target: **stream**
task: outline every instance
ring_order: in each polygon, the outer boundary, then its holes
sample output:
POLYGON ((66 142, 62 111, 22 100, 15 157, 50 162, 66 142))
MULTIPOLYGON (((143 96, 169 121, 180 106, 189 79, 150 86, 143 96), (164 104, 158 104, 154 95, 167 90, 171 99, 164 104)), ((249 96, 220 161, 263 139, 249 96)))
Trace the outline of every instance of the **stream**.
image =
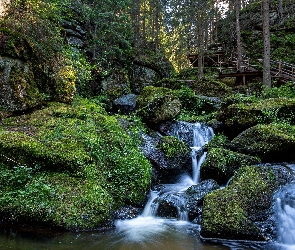
MULTIPOLYGON (((165 185, 159 190, 151 190, 149 199, 141 215, 135 219, 127 220, 117 220, 115 223, 116 229, 104 232, 89 232, 65 233, 37 231, 28 231, 17 229, 0 229, 0 249, 26 250, 43 249, 65 250, 66 249, 82 249, 139 250, 144 249, 155 250, 159 249, 164 250, 221 250, 225 249, 240 250, 255 249, 278 250, 295 250, 295 182, 281 188, 276 194, 274 198, 276 201, 274 208, 277 224, 277 238, 276 242, 265 243, 255 242, 236 241, 210 242, 202 241, 200 237, 200 224, 188 222, 188 215, 186 209, 185 199, 183 199, 183 194, 190 186, 199 183, 199 178, 200 166, 205 161, 206 153, 199 153, 200 148, 213 138, 214 134, 212 129, 196 122, 193 127, 192 164, 193 171, 193 176, 186 175, 179 179, 178 183, 165 185), (159 203, 163 197, 176 207, 176 218, 168 219, 159 215, 159 203)), ((182 137, 176 133, 175 136, 182 137)))

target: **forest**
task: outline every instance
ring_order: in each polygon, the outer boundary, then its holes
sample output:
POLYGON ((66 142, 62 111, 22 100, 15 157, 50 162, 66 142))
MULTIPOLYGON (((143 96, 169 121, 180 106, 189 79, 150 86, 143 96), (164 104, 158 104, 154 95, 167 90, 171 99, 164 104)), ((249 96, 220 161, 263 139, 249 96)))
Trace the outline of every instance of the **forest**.
MULTIPOLYGON (((279 219, 284 212, 276 208, 277 195, 284 186, 294 191, 295 132, 295 0, 54 0, 5 0, 0 3, 0 228, 42 228, 73 232, 114 230, 120 220, 141 218, 148 200, 157 192, 157 197, 151 203, 159 208, 153 216, 187 221, 200 227, 197 239, 239 240, 267 242, 295 245, 295 239, 289 243, 281 239, 279 219), (184 191, 164 193, 168 186, 179 182, 182 175, 196 176, 191 164, 202 159, 197 178, 193 177, 184 191), (201 145, 195 145, 196 130, 203 135, 201 145)), ((289 220, 295 223, 295 211, 289 220)), ((285 235, 292 229, 284 228, 285 235)), ((288 206, 295 201, 287 201, 288 206)))

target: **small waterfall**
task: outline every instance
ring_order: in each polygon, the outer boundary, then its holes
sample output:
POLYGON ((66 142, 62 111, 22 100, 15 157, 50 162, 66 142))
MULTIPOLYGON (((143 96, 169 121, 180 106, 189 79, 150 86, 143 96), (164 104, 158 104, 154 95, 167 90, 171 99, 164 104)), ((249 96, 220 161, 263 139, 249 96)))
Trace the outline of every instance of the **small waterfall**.
POLYGON ((197 154, 197 151, 201 148, 195 147, 191 147, 192 151, 191 156, 192 154, 192 167, 193 177, 193 181, 195 184, 199 183, 200 179, 200 168, 202 164, 205 161, 206 155, 208 153, 204 152, 200 155, 197 154))
POLYGON ((276 197, 275 211, 277 215, 277 242, 290 246, 290 245, 295 248, 295 183, 293 183, 283 187, 276 195, 275 199, 276 197))
POLYGON ((193 146, 191 147, 192 151, 191 156, 192 154, 192 162, 193 178, 192 178, 194 183, 199 183, 200 179, 200 167, 205 160, 207 152, 199 152, 201 148, 202 147, 206 144, 213 138, 214 134, 214 133, 211 127, 208 127, 201 123, 195 123, 193 126, 193 146))
POLYGON ((158 207, 158 203, 153 203, 155 199, 159 197, 157 192, 153 191, 150 192, 150 197, 142 213, 143 218, 144 217, 155 216, 158 207))
POLYGON ((185 141, 190 138, 191 149, 192 165, 193 174, 192 178, 184 176, 179 183, 166 185, 159 191, 150 191, 150 197, 146 205, 142 214, 142 217, 153 217, 159 215, 161 203, 165 203, 172 207, 177 209, 178 219, 184 221, 188 221, 188 212, 186 209, 186 199, 184 193, 190 186, 198 183, 200 178, 200 166, 204 161, 206 157, 206 153, 200 149, 213 138, 214 134, 212 129, 204 124, 200 123, 191 124, 184 122, 180 122, 174 129, 172 135, 177 136, 179 140, 185 141))

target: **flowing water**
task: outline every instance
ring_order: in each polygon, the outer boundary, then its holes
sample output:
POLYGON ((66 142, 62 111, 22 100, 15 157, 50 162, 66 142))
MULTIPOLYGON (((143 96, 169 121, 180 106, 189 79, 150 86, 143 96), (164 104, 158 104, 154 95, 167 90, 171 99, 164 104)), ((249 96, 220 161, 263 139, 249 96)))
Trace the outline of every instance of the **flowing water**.
MULTIPOLYGON (((193 176, 188 175, 181 177, 179 183, 166 185, 159 191, 151 191, 149 200, 140 216, 134 219, 128 220, 119 220, 115 222, 116 229, 102 233, 94 232, 72 233, 65 233, 43 234, 38 231, 30 232, 21 231, 13 229, 4 229, 0 230, 0 249, 26 250, 43 249, 65 250, 70 249, 74 250, 79 249, 93 249, 102 250, 106 249, 115 250, 143 250, 145 249, 154 250, 224 250, 228 249, 237 250, 258 249, 275 250, 288 250, 295 249, 295 183, 289 185, 281 189, 276 196, 277 202, 275 208, 277 217, 278 238, 276 243, 262 243, 230 241, 213 243, 205 242, 200 239, 200 225, 189 222, 187 218, 187 213, 183 194, 187 188, 199 182, 199 175, 200 167, 205 159, 206 154, 200 150, 202 146, 212 139, 214 134, 211 128, 204 126, 204 124, 197 123, 192 126, 193 144, 191 145, 192 153, 192 160, 193 176), (177 217, 170 219, 158 217, 159 203, 162 198, 177 207, 177 217)), ((174 134, 181 140, 183 136, 178 133, 174 134)))
MULTIPOLYGON (((276 202, 274 210, 274 214, 276 215, 277 229, 277 243, 281 245, 282 248, 287 249, 295 249, 295 181, 283 187, 277 192, 275 196, 276 202)), ((289 165, 295 173, 295 164, 289 165)))

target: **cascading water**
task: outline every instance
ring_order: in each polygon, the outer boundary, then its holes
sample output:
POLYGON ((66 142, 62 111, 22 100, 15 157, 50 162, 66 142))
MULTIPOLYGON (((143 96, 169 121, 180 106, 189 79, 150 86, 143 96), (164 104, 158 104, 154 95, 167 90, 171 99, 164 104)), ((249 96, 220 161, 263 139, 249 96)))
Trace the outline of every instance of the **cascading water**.
POLYGON ((208 127, 203 124, 199 123, 197 123, 193 125, 193 146, 191 147, 192 151, 192 162, 193 178, 193 182, 195 183, 199 183, 200 177, 200 167, 205 160, 207 152, 200 152, 201 147, 205 145, 207 143, 213 138, 214 134, 212 128, 208 127))
POLYGON ((185 124, 186 130, 182 135, 177 131, 172 135, 177 136, 179 140, 183 140, 183 136, 187 138, 190 136, 192 143, 191 147, 192 151, 192 159, 193 177, 183 177, 179 183, 173 184, 166 184, 161 186, 160 190, 150 192, 150 197, 140 217, 130 220, 118 220, 115 224, 118 231, 123 234, 125 238, 134 242, 140 242, 149 241, 154 236, 162 233, 173 225, 174 226, 181 228, 184 224, 194 228, 199 227, 194 224, 188 224, 188 213, 186 209, 186 204, 185 191, 191 186, 198 183, 200 174, 199 173, 201 165, 205 159, 206 155, 204 152, 200 152, 202 147, 213 138, 214 134, 212 129, 200 123, 193 124, 185 123, 180 124, 185 124), (178 220, 172 220, 160 218, 161 212, 161 204, 168 204, 175 213, 178 220))
MULTIPOLYGON (((275 196, 276 201, 275 208, 275 213, 277 217, 277 242, 281 244, 287 249, 295 249, 295 182, 290 184, 283 187, 279 190, 275 196)), ((295 165, 292 166, 293 171, 295 171, 295 165)))

